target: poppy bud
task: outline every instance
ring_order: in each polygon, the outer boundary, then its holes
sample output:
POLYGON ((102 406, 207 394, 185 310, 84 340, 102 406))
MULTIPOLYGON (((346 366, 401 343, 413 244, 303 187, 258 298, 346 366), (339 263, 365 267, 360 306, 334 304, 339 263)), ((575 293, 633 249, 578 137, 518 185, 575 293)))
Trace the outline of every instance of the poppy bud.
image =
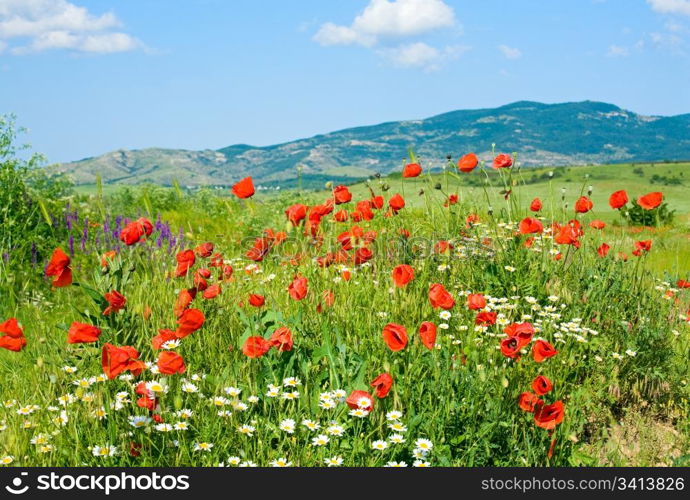
POLYGON ((442 188, 442 187, 441 183, 437 183, 434 185, 434 189, 439 190, 443 189, 442 188))

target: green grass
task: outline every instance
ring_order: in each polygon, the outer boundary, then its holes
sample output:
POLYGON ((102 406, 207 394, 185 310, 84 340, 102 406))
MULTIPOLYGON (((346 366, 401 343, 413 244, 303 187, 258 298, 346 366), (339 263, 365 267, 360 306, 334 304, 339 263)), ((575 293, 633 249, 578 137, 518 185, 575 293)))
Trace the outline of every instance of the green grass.
MULTIPOLYGON (((468 187, 466 178, 440 174, 412 179, 388 178, 369 182, 376 194, 404 193, 408 206, 391 218, 379 210, 372 221, 339 223, 325 216, 317 241, 285 222, 284 208, 295 203, 323 203, 328 191, 262 193, 256 200, 243 201, 207 191, 187 193, 149 188, 148 194, 105 190, 103 201, 84 188, 72 204, 80 211, 71 233, 78 238, 72 265, 76 286, 54 289, 42 275, 43 263, 0 261, 0 320, 16 316, 23 325, 28 346, 19 353, 0 350, 0 376, 5 404, 0 410, 0 457, 13 456, 12 465, 119 465, 123 466, 214 465, 235 457, 265 466, 282 457, 299 466, 320 466, 327 457, 342 457, 344 466, 380 466, 392 461, 413 464, 417 439, 430 439, 434 448, 422 460, 436 466, 650 465, 687 463, 690 452, 688 365, 690 328, 684 316, 690 305, 688 290, 675 289, 675 280, 688 277, 687 217, 690 210, 684 186, 650 185, 650 172, 681 176, 688 164, 643 167, 644 178, 632 171, 638 166, 570 167, 550 182, 523 183, 548 169, 516 173, 513 197, 507 202, 500 193, 501 179, 491 176, 491 187, 468 187), (173 308, 180 290, 196 286, 192 274, 175 278, 176 252, 211 240, 233 270, 232 279, 199 257, 192 270, 211 269, 207 284, 220 284, 223 293, 211 300, 198 295, 191 306, 205 312, 204 327, 181 340, 178 349, 188 367, 184 375, 163 376, 147 371, 131 379, 100 380, 102 344, 132 345, 145 361, 154 363, 159 355, 150 342, 160 329, 177 327, 173 308), (543 198, 545 223, 573 219, 573 202, 591 183, 594 212, 580 216, 586 231, 579 249, 554 243, 550 236, 538 237, 529 250, 514 229, 534 196, 543 198), (104 215, 134 217, 148 213, 170 223, 174 236, 181 226, 185 240, 169 249, 169 237, 158 248, 158 229, 145 243, 121 249, 118 257, 102 270, 99 255, 121 244, 103 234, 104 215), (626 188, 631 198, 658 189, 678 215, 672 226, 642 231, 618 224, 606 202, 611 191, 626 188), (552 433, 535 425, 533 415, 518 408, 517 399, 540 373, 553 381, 554 390, 542 397, 547 404, 562 400, 566 416, 552 433), (528 345, 520 360, 505 357, 499 349, 506 323, 533 322, 538 337, 553 343, 559 354, 541 363, 534 362, 528 345), (341 247, 336 237, 356 225, 377 235, 370 263, 317 266, 315 259, 341 247), (355 417, 331 391, 372 390, 369 383, 382 372, 393 376, 393 387, 366 418, 355 417), (246 357, 241 349, 249 335, 267 338, 281 325, 291 329, 295 347, 289 352, 270 351, 258 360, 246 357), (244 255, 250 242, 268 228, 286 231, 289 237, 253 269, 244 255), (465 306, 467 292, 486 294, 500 321, 482 331, 475 326, 476 313, 465 306), (140 381, 162 381, 167 388, 154 414, 136 404, 135 388, 140 381), (74 320, 97 325, 104 331, 94 344, 66 344, 67 329, 74 320), (382 328, 390 321, 407 327, 408 347, 393 353, 382 339, 382 328), (432 283, 442 283, 457 301, 448 318, 432 305, 427 294, 432 283), (295 400, 268 397, 268 384, 280 385, 287 376, 300 378, 295 400), (127 307, 115 315, 102 316, 104 294, 115 289, 127 296, 127 307), (129 416, 154 417, 170 425, 186 422, 187 430, 162 431, 149 421, 140 429, 129 425, 129 416), (416 277, 403 288, 394 287, 390 273, 399 263, 412 265, 416 277), (417 332, 423 320, 439 325, 435 349, 425 349, 417 332), (297 274, 308 278, 308 293, 303 300, 293 300, 286 289, 297 274), (627 422, 625 435, 639 438, 641 452, 620 451, 620 422, 627 422), (654 240, 650 254, 633 258, 632 245, 638 239, 654 240), (266 304, 257 310, 246 303, 251 292, 266 296, 266 304), (114 457, 95 457, 93 446, 117 446, 114 457), (441 255, 431 251, 439 239, 452 242, 454 249, 441 255), (445 209, 440 202, 452 191, 461 195, 459 204, 445 209), (610 223, 602 232, 589 229, 586 223, 596 217, 610 223), (608 258, 598 258, 596 248, 604 241, 613 247, 608 258), (279 429, 285 418, 297 422, 294 434, 279 429), (82 251, 78 243, 88 216, 90 230, 82 251), (307 418, 320 423, 319 432, 310 431, 300 423, 307 418), (335 408, 325 410, 318 403, 329 392, 335 408), (343 427, 342 436, 326 433, 333 420, 343 427), (467 228, 466 216, 477 213, 482 223, 467 228), (311 444, 320 433, 330 438, 324 447, 311 444), (336 302, 329 308, 322 293, 332 290, 336 302), (376 440, 389 440, 385 451, 371 449, 376 440), (194 451, 197 443, 213 443, 210 452, 194 451), (238 431, 242 424, 255 427, 252 437, 238 431), (226 394, 230 386, 242 389, 239 397, 226 394), (404 436, 403 444, 389 443, 395 433, 404 436), (53 446, 43 453, 35 437, 53 446), (398 236, 403 227, 412 233, 408 241, 398 236), (185 378, 198 392, 182 391, 185 378), (389 411, 401 411, 399 419, 386 420, 389 411), (661 447, 656 429, 668 431, 661 447), (628 262, 614 257, 618 251, 629 253, 628 262), (115 406, 119 393, 128 394, 127 401, 115 406), (213 398, 223 396, 228 402, 216 407, 213 398), (194 412, 187 420, 179 412, 186 408, 194 412), (129 454, 131 443, 136 443, 139 456, 129 454), (78 368, 74 374, 64 372, 65 365, 78 368), (390 429, 395 421, 406 430, 390 429), (546 453, 555 438, 553 456, 546 453)), ((371 196, 362 182, 351 187, 355 202, 371 196)), ((356 241, 350 255, 365 243, 356 241)))

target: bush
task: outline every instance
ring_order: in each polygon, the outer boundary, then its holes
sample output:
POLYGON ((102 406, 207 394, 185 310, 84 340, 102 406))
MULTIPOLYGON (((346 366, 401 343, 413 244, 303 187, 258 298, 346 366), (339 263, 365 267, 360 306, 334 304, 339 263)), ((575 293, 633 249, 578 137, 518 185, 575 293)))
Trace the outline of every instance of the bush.
POLYGON ((650 210, 643 209, 634 199, 631 206, 633 207, 622 213, 622 214, 629 224, 636 226, 648 226, 655 227, 669 225, 672 223, 675 215, 675 210, 669 210, 667 203, 663 203, 657 208, 650 210))
POLYGON ((51 213, 58 211, 61 198, 69 194, 71 186, 63 177, 52 173, 44 167, 45 161, 44 156, 34 153, 27 159, 22 159, 17 156, 18 150, 28 149, 24 146, 16 147, 17 133, 24 131, 15 127, 14 117, 0 117, 0 195, 0 227, 4 228, 0 235, 0 252, 5 266, 19 268, 29 261, 35 266, 51 251, 58 236, 51 213))

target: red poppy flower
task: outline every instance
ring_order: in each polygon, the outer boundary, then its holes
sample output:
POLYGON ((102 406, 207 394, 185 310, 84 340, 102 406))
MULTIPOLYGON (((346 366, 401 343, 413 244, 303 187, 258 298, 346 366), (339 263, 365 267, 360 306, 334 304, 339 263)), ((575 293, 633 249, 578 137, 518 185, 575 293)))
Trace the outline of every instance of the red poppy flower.
POLYGON ((468 153, 461 157, 458 162, 458 168, 461 172, 468 173, 475 169, 478 164, 478 159, 475 153, 468 153))
POLYGON ((541 401, 539 397, 532 393, 528 392, 524 392, 520 394, 518 400, 518 404, 520 408, 524 411, 529 412, 533 412, 535 408, 541 401))
POLYGON ((215 284, 210 286, 203 292, 203 297, 206 299, 213 299, 218 296, 221 292, 221 288, 219 284, 215 284))
POLYGON ((356 211, 360 214, 362 219, 368 221, 373 219, 375 214, 372 209, 372 202, 369 200, 364 200, 357 203, 356 207, 356 211))
POLYGON ((457 194, 450 194, 447 199, 444 203, 444 207, 448 207, 457 204, 459 200, 459 198, 457 194))
POLYGON ((182 289, 179 293, 174 309, 174 313, 176 317, 180 317, 183 313, 185 309, 187 309, 195 297, 197 292, 195 288, 190 289, 182 289))
POLYGON ((245 253, 246 257, 256 262, 262 261, 263 259, 270 250, 272 246, 273 242, 270 238, 262 238, 264 237, 255 239, 253 246, 245 253))
POLYGON ((421 174, 422 170, 420 165, 416 163, 410 163, 405 166, 403 170, 403 175, 402 173, 403 178, 412 178, 417 177, 421 174))
POLYGON ((651 251, 652 241, 650 240, 639 241, 635 242, 635 248, 632 253, 638 257, 647 252, 651 251))
POLYGON ((511 167, 513 163, 510 155, 504 154, 499 154, 494 158, 493 163, 493 169, 506 168, 511 167))
POLYGON ((437 283, 431 285, 428 295, 432 307, 445 309, 447 310, 453 308, 455 304, 455 301, 452 296, 445 288, 442 284, 437 283))
POLYGON ((140 224, 144 231, 144 235, 146 236, 150 236, 152 234, 153 230, 153 226, 151 222, 146 218, 145 217, 141 217, 136 221, 140 224))
POLYGON ((355 265, 359 265, 369 261, 373 258, 373 253, 370 248, 366 247, 359 247, 355 252, 354 261, 355 265))
POLYGON ((602 258, 606 257, 610 249, 610 246, 606 243, 602 243, 597 249, 597 254, 602 258))
POLYGON ((109 292, 104 295, 105 300, 108 302, 109 306, 103 311, 103 315, 107 316, 114 312, 121 310, 125 307, 126 303, 126 298, 119 292, 115 290, 109 292))
POLYGON ((193 276, 193 278, 194 288, 199 291, 204 291, 208 287, 208 283, 207 282, 204 278, 201 273, 197 272, 195 272, 193 276))
POLYGON ((485 311, 478 313, 475 319, 475 324, 483 326, 489 326, 495 324, 497 319, 497 312, 492 312, 485 311))
POLYGON ((346 399, 346 404, 352 409, 363 409, 368 411, 372 411, 374 407, 374 400, 371 394, 365 391, 359 390, 353 390, 350 394, 346 399))
POLYGON ((676 282, 676 286, 679 288, 685 289, 690 288, 690 281, 680 279, 676 282))
POLYGON ((70 259, 60 248, 56 248, 53 253, 45 271, 46 276, 53 276, 52 285, 57 288, 68 286, 72 283, 72 272, 70 266, 70 259))
POLYGON ((542 375, 538 375, 533 381, 532 384, 532 388, 536 394, 541 396, 546 394, 552 390, 553 386, 552 382, 546 377, 542 375))
POLYGON ((507 357, 515 359, 520 357, 520 350, 528 344, 529 340, 516 336, 511 336, 501 341, 500 348, 502 354, 507 357))
POLYGON ((333 291, 329 290, 325 290, 322 294, 322 297, 325 303, 328 307, 332 307, 334 303, 335 299, 335 295, 333 291))
POLYGON ((294 225, 292 226, 297 226, 302 220, 306 218, 307 212, 308 207, 303 204, 295 204, 288 208, 285 212, 287 219, 294 225))
POLYGON ((625 190, 620 190, 611 194, 609 198, 609 204, 612 209, 619 209, 626 205, 628 201, 628 197, 625 190))
POLYGON ((467 305, 470 310, 480 310, 485 308, 487 304, 486 298, 481 294, 469 294, 467 298, 467 305))
POLYGON ((249 302, 251 306, 256 307, 262 307, 265 303, 265 297, 261 295, 255 294, 250 294, 249 297, 249 302))
POLYGON ((347 210, 340 210, 334 214, 334 217, 337 222, 345 222, 349 219, 349 215, 347 210))
POLYGON ((431 322, 423 322, 420 326, 419 331, 420 337, 423 344, 427 349, 432 350, 435 346, 437 334, 437 328, 435 324, 431 322))
POLYGON ((593 208, 593 202, 586 196, 582 196, 575 202, 575 209, 576 213, 586 213, 593 208))
POLYGON ((529 217, 522 220, 519 224, 519 230, 521 234, 535 234, 543 232, 543 224, 537 218, 529 217))
MULTIPOLYGON (((140 407, 148 410, 152 412, 155 411, 158 406, 158 398, 156 398, 155 393, 147 388, 145 382, 140 382, 135 389, 135 393, 143 397, 138 398, 136 404, 140 407)), ((155 417, 160 417, 160 415, 156 415, 155 417)))
POLYGON ((223 276, 222 276, 224 280, 230 280, 233 274, 233 268, 231 265, 227 264, 222 266, 222 272, 223 276))
POLYGON ((397 287, 403 287, 409 283, 414 277, 414 271, 412 267, 408 265, 404 264, 395 267, 392 272, 392 278, 394 282, 397 287))
POLYGON ((176 255, 177 265, 175 275, 177 277, 185 276, 188 272, 190 268, 194 265, 195 261, 195 255, 193 250, 188 249, 181 252, 176 255))
POLYGON ((128 371, 137 377, 145 367, 144 361, 138 360, 139 354, 133 347, 127 346, 117 347, 107 342, 102 349, 102 367, 104 372, 109 379, 113 379, 123 372, 128 371))
POLYGON ((241 350, 247 357, 254 358, 259 358, 266 354, 271 348, 271 343, 262 337, 258 336, 254 336, 247 338, 241 350))
POLYGON ((558 351, 549 343, 543 340, 537 340, 532 348, 532 353, 534 361, 539 363, 547 359, 556 355, 558 351))
POLYGON ((253 183, 252 176, 243 179, 238 182, 232 186, 232 193, 240 199, 244 199, 249 198, 254 195, 255 189, 253 183))
POLYGON ((538 212, 542 209, 543 205, 541 200, 538 197, 533 199, 530 205, 530 210, 534 212, 538 212))
POLYGON ((196 331, 202 327, 205 321, 205 317, 202 311, 195 309, 186 309, 178 319, 177 322, 178 326, 176 332, 177 337, 181 339, 196 331))
POLYGON ((658 207, 662 203, 663 199, 663 194, 660 192, 652 192, 638 198, 637 202, 639 206, 646 210, 651 210, 658 207))
POLYGON ((133 457, 138 457, 141 455, 141 451, 142 445, 134 442, 130 442, 129 447, 129 455, 133 457))
POLYGON ((467 216, 465 220, 466 222, 466 226, 467 228, 471 228, 474 224, 478 223, 480 220, 479 216, 476 214, 472 213, 467 216))
POLYGON ((96 342, 102 332, 99 328, 95 326, 77 322, 73 322, 69 328, 67 342, 71 344, 78 343, 87 343, 96 342))
POLYGON ((579 248, 580 244, 579 240, 580 232, 574 227, 570 223, 558 228, 554 241, 559 244, 571 245, 575 247, 575 248, 579 248))
POLYGON ((372 381, 370 385, 375 389, 376 396, 380 399, 385 398, 388 394, 393 384, 393 379, 391 375, 387 373, 382 373, 372 381))
POLYGON ((14 352, 18 352, 22 350, 26 345, 26 341, 25 337, 12 337, 8 335, 3 335, 5 336, 0 337, 0 348, 6 349, 14 352))
POLYGON ((115 258, 117 254, 116 250, 112 250, 104 253, 101 257, 100 265, 104 268, 108 266, 108 262, 115 258))
POLYGON ((390 198, 388 203, 390 208, 395 212, 397 212, 403 208, 405 207, 405 202, 403 198, 400 194, 395 194, 394 196, 390 198))
POLYGON ((151 222, 147 219, 142 217, 135 221, 131 222, 124 227, 120 233, 120 240, 128 246, 133 245, 141 241, 144 236, 151 236, 153 229, 151 222))
POLYGON ((380 209, 382 208, 384 204, 384 200, 383 196, 377 195, 373 195, 373 191, 372 193, 372 197, 371 199, 372 207, 376 209, 380 209))
POLYGON ((402 350, 406 347, 408 340, 407 332, 404 326, 393 323, 388 323, 383 329, 382 335, 385 342, 390 349, 395 352, 402 350))
POLYGON ((181 374, 185 372, 186 368, 183 357, 180 355, 172 351, 164 351, 160 353, 157 363, 160 374, 168 375, 181 374))
POLYGON ((269 340, 271 346, 277 348, 279 352, 291 351, 293 347, 293 339, 292 332, 288 328, 284 327, 280 327, 274 331, 269 340))
POLYGON ((347 203, 351 201, 352 195, 346 186, 341 185, 333 188, 333 196, 337 205, 347 203))
POLYGON ((0 324, 0 333, 3 333, 13 338, 20 338, 24 336, 23 328, 19 324, 16 318, 10 318, 4 322, 0 324))
POLYGON ((527 345, 531 341, 534 334, 535 330, 532 324, 528 322, 521 323, 514 323, 507 325, 504 331, 509 337, 517 337, 523 342, 523 345, 527 345))
POLYGON ((603 221, 596 219, 589 223, 589 226, 594 229, 600 230, 604 228, 606 225, 603 221))
POLYGON ((443 240, 439 240, 435 245, 434 248, 434 252, 438 254, 444 254, 449 252, 454 248, 452 244, 447 241, 443 240))
POLYGON ((165 342, 177 339, 177 335, 174 331, 166 329, 160 329, 159 334, 153 337, 152 342, 152 348, 155 350, 159 350, 165 342))
POLYGON ((548 430, 552 430, 559 424, 562 422, 565 414, 563 402, 559 400, 550 405, 538 405, 534 413, 534 421, 537 426, 548 430))
POLYGON ((195 247, 194 252, 201 258, 206 258, 210 257, 213 253, 214 248, 214 244, 210 242, 207 242, 202 244, 195 247))
POLYGON ((306 277, 299 276, 295 276, 292 282, 289 286, 288 289, 290 297, 297 301, 304 299, 308 292, 308 282, 306 277))
POLYGON ((19 324, 16 318, 11 318, 0 324, 0 333, 5 334, 0 337, 0 347, 15 352, 20 352, 26 345, 26 340, 24 336, 23 328, 19 324))

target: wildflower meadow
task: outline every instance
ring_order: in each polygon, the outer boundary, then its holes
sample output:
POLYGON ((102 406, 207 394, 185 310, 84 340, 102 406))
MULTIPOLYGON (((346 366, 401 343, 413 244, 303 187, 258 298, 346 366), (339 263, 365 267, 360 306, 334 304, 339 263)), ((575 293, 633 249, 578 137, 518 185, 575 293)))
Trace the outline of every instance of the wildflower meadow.
POLYGON ((321 189, 262 193, 248 177, 222 190, 146 186, 78 191, 64 179, 37 167, 41 158, 17 155, 12 125, 4 120, 0 152, 1 206, 0 313, 0 464, 12 466, 232 466, 369 467, 687 465, 689 454, 690 259, 687 203, 680 189, 648 184, 600 182, 583 167, 571 167, 569 188, 548 168, 537 185, 525 181, 532 173, 520 164, 521 153, 495 151, 489 159, 460 150, 445 158, 417 158, 412 151, 398 172, 349 186, 328 184, 321 189))

